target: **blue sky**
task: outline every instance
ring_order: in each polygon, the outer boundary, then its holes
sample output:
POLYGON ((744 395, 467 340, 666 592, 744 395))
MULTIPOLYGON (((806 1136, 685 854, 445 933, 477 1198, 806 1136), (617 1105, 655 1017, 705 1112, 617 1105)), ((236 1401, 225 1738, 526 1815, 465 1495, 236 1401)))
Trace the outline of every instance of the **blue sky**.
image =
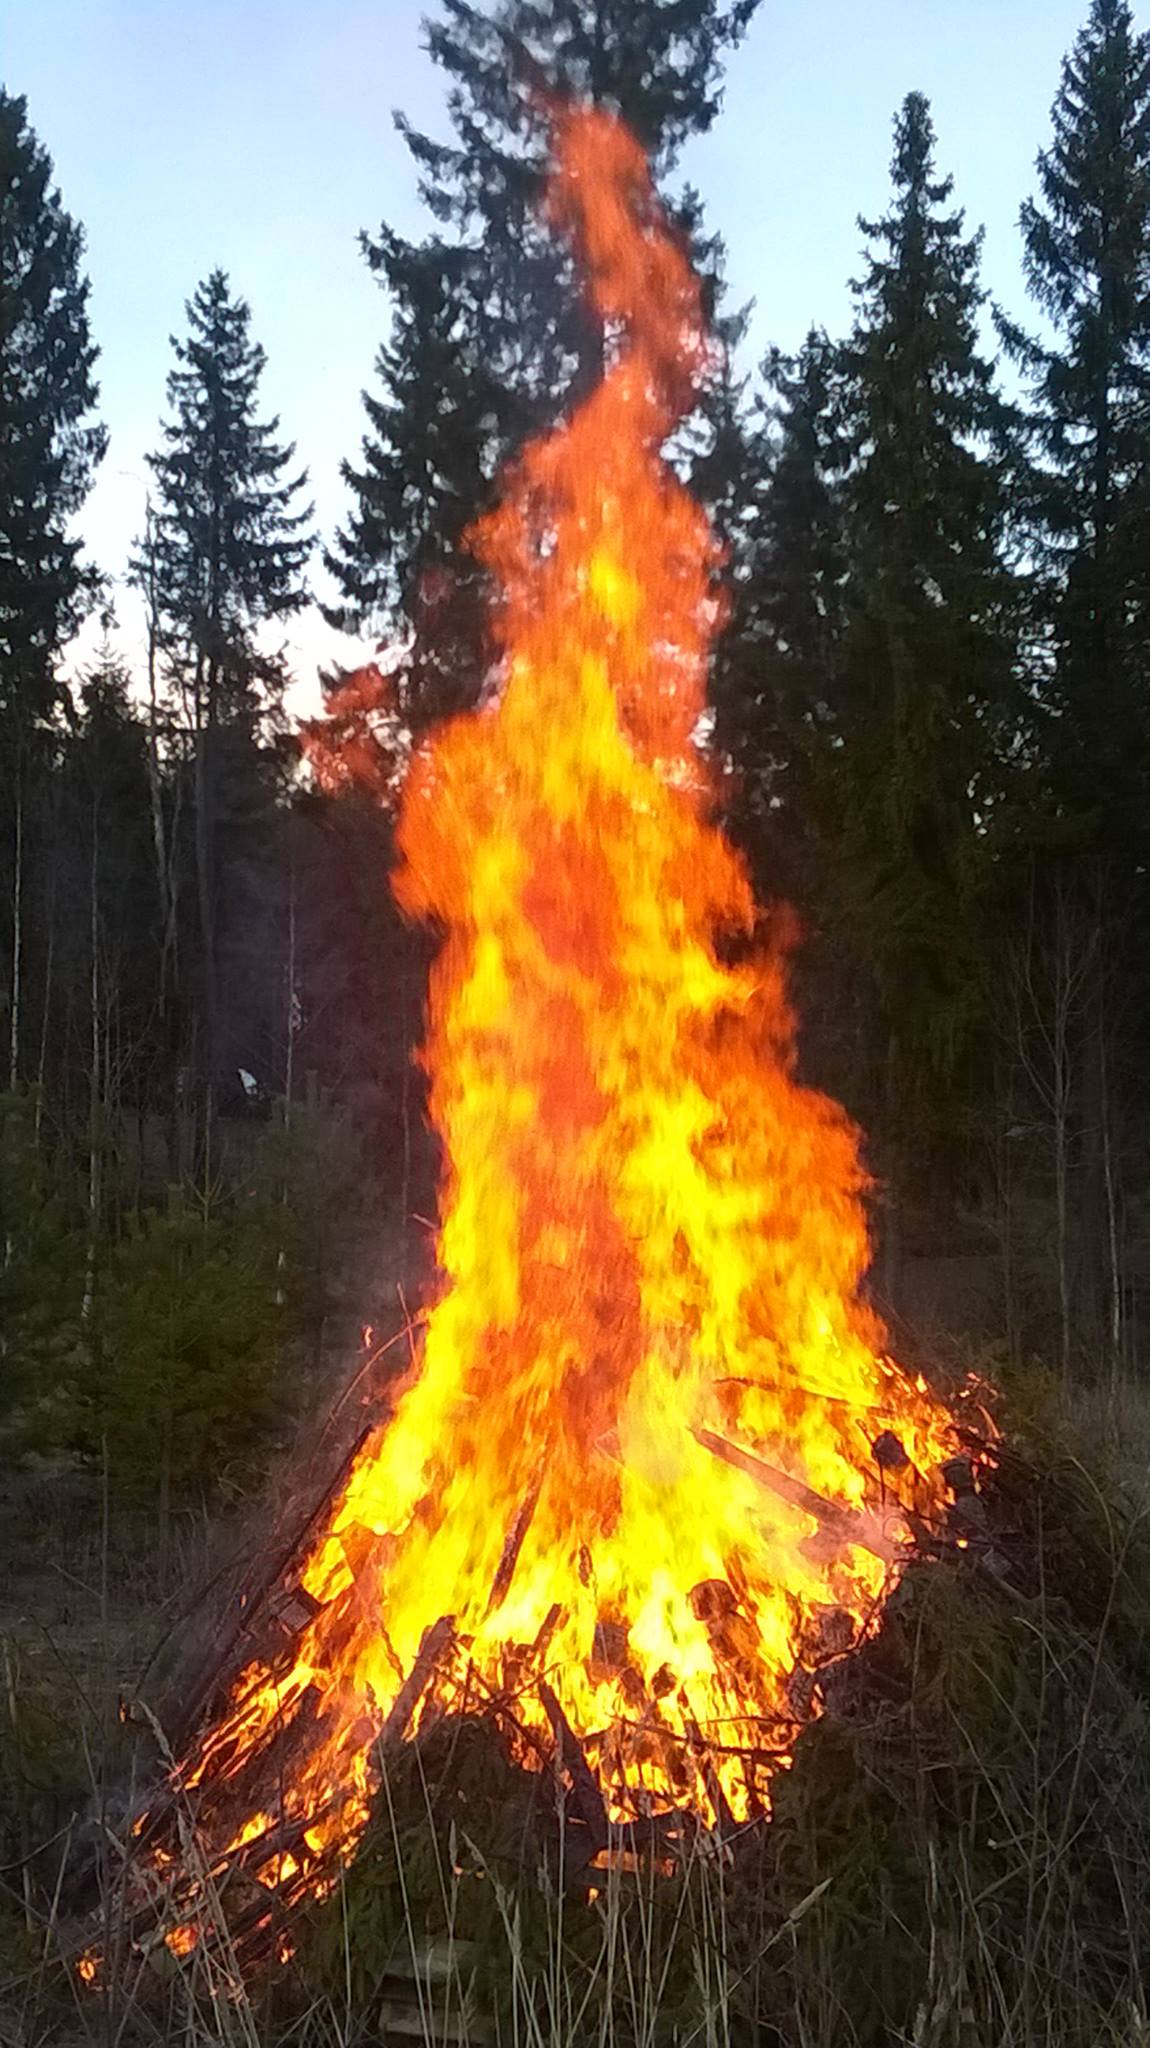
MULTIPOLYGON (((112 445, 82 522, 92 554, 117 574, 143 515, 146 449, 155 446, 172 331, 182 331, 184 298, 216 263, 251 302, 254 330, 269 354, 265 394, 308 467, 320 525, 329 533, 345 505, 338 461, 357 449, 362 429, 360 395, 387 322, 387 305, 358 254, 356 233, 386 218, 408 233, 421 226, 413 166, 390 118, 396 106, 432 132, 445 132, 440 80, 423 50, 418 0, 14 0, 7 0, 0 44, 4 85, 28 96, 30 118, 53 157, 66 204, 85 225, 102 401, 112 445)), ((813 320, 842 331, 861 246, 854 215, 882 211, 887 197, 891 114, 907 90, 923 89, 933 102, 941 168, 956 176, 956 199, 986 231, 984 282, 1003 304, 1023 310, 1016 218, 1047 131, 1061 57, 1083 20, 1085 0, 765 0, 748 37, 728 67, 724 110, 711 134, 692 143, 683 165, 727 242, 734 297, 756 301, 748 352, 753 361, 770 340, 793 345, 813 320)), ((317 661, 346 652, 315 616, 299 624, 292 646, 306 693, 317 661)))

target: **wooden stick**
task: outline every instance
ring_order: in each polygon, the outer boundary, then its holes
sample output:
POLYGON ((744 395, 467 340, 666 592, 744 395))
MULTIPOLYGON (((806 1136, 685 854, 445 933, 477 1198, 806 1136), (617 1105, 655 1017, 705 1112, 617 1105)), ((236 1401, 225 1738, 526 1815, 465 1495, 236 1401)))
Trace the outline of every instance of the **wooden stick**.
POLYGON ((386 1718, 374 1745, 377 1752, 403 1739, 419 1702, 454 1634, 454 1616, 443 1616, 425 1631, 417 1657, 386 1718))
POLYGON ((787 1503, 797 1507, 812 1517, 820 1528, 840 1541, 866 1550, 886 1564, 893 1564, 901 1555, 900 1546, 890 1540, 870 1517, 827 1500, 807 1485, 738 1446, 706 1429, 696 1428, 691 1431, 701 1445, 726 1464, 745 1473, 787 1503))
POLYGON ((510 1586, 522 1546, 535 1512, 541 1492, 544 1474, 541 1467, 536 1474, 512 1521, 505 1540, 498 1567, 492 1583, 486 1610, 488 1617, 498 1609, 510 1586))
POLYGON ((715 1814, 716 1831, 721 1841, 729 1840, 736 1831, 735 1819, 714 1765, 709 1748, 695 1719, 689 1716, 686 1721, 689 1744, 701 1767, 707 1792, 715 1814))
POLYGON ((576 1810, 594 1842, 594 1853, 608 1845, 609 1825, 602 1796, 579 1743, 554 1692, 545 1681, 540 1681, 538 1691, 554 1733, 561 1764, 570 1777, 576 1810))
POLYGON ((564 1610, 560 1602, 553 1602, 530 1648, 530 1661, 536 1666, 543 1660, 556 1630, 564 1618, 564 1610))
POLYGON ((223 1618, 209 1661, 184 1689, 180 1712, 166 1735, 171 1749, 178 1757, 189 1747, 199 1722, 228 1668, 235 1660, 235 1649, 242 1636, 250 1636, 271 1595, 301 1552, 321 1514, 337 1496, 375 1425, 368 1425, 360 1432, 313 1503, 309 1513, 277 1550, 270 1551, 236 1591, 229 1615, 223 1618))

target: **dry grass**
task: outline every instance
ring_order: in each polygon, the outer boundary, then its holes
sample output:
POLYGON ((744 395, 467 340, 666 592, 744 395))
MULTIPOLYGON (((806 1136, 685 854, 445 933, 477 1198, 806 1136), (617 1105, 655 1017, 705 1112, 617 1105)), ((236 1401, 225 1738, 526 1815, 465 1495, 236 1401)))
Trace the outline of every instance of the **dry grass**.
POLYGON ((1150 1979, 1150 1522, 1136 1479, 1150 1434, 1150 1399, 1132 1390, 1075 1403, 1074 1437, 1043 1384, 1016 1395, 1020 1451, 1005 1457, 992 1510, 1005 1580, 969 1558, 912 1570, 871 1646, 828 1687, 826 1716, 799 1741, 793 1770, 778 1784, 774 1822, 722 1848, 700 1839, 685 1871, 610 1869, 593 1899, 572 1888, 559 1851, 551 1782, 514 1771, 488 1727, 442 1724, 396 1758, 364 1849, 333 1898, 294 1926, 295 1961, 247 1982, 227 1946, 166 1970, 113 1960, 99 1998, 82 1989, 65 1960, 77 1937, 61 1911, 62 1851, 79 1824, 119 1825, 100 1791, 131 1769, 127 1738, 108 1706, 157 1632, 157 1608, 171 1621, 221 1562, 221 1533, 205 1520, 185 1522, 161 1571, 143 1543, 75 1517, 30 1549, 20 1620, 4 1620, 6 1687, 0 1742, 5 1869, 0 1879, 0 2043, 11 2048, 374 2048, 389 2041, 565 2048, 1150 2048, 1144 1986, 1150 1979), (1117 1479, 1092 1477, 1093 1452, 1121 1461, 1117 1479))

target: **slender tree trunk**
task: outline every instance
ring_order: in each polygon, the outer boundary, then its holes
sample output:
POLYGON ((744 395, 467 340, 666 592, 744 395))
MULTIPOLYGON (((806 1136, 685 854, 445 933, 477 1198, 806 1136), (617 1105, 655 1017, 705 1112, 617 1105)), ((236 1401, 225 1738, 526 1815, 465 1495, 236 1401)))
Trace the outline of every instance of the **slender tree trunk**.
POLYGON ((1113 1118, 1114 1107, 1111 1090, 1107 1039, 1103 1035, 1099 1049, 1101 1065, 1100 1082, 1102 1120, 1101 1139, 1106 1231, 1106 1339, 1111 1386, 1117 1385, 1122 1366, 1124 1329, 1119 1180, 1115 1157, 1113 1118))
POLYGON ((209 1203, 213 1166, 216 1070, 218 1030, 216 934, 214 887, 214 713, 215 677, 209 664, 206 708, 204 702, 204 677, 202 660, 198 665, 196 693, 195 772, 195 845, 202 960, 202 1009, 200 1043, 200 1088, 199 1173, 205 1204, 209 1203))
POLYGON ((161 948, 158 994, 160 1013, 164 1014, 169 993, 169 980, 177 933, 177 896, 174 860, 168 845, 163 806, 163 787, 159 741, 158 682, 157 672, 158 646, 157 616, 150 588, 147 664, 149 700, 147 762, 154 858, 161 917, 161 948))
POLYGON ((169 1409, 164 1415, 161 1433, 158 1494, 157 1499, 158 1531, 157 1546, 161 1578, 167 1575, 171 1522, 171 1494, 173 1435, 172 1415, 169 1409))
POLYGON ((888 1039, 881 1078, 882 1100, 882 1178, 885 1183, 885 1196, 882 1211, 881 1251, 881 1282, 886 1307, 896 1309, 902 1297, 903 1253, 901 1205, 904 1159, 902 1138, 904 1106, 893 1040, 888 1039))
MULTIPOLYGON (((14 821, 12 905, 12 961, 8 1077, 8 1092, 15 1094, 19 1081, 20 1018, 23 944, 24 826, 24 767, 22 749, 17 745, 14 784, 14 821)), ((5 1232, 0 1260, 3 1270, 10 1268, 14 1255, 15 1241, 11 1217, 5 1232)), ((7 1341, 0 1330, 0 1360, 6 1355, 7 1341)))
POLYGON ((412 1132, 411 1095, 413 1064, 412 1038, 410 1016, 410 977, 405 965, 400 982, 402 1010, 402 1033, 401 1040, 402 1062, 401 1100, 402 1141, 401 1206, 401 1257, 405 1275, 412 1271, 411 1215, 412 1201, 412 1132))
POLYGON ((180 1118, 177 1082, 179 1051, 173 1015, 173 996, 178 979, 178 876, 177 863, 179 774, 175 778, 177 801, 170 832, 166 829, 160 739, 159 695, 160 618, 159 597, 152 533, 152 509, 149 501, 146 517, 147 578, 145 588, 148 628, 147 650, 148 718, 146 756, 154 859, 161 931, 157 997, 161 1038, 167 1062, 163 1088, 169 1180, 177 1181, 181 1170, 180 1118))
POLYGON ((297 899, 295 853, 293 847, 290 859, 289 889, 285 1070, 285 1123, 290 1133, 294 1090, 294 1064, 297 1023, 296 967, 297 959, 297 899))
POLYGON ((1053 1066, 1052 1083, 1057 1265, 1060 1333, 1060 1365, 1064 1382, 1070 1383, 1073 1346, 1073 1299, 1071 1267, 1069 1213, 1070 1141, 1070 1031, 1074 964, 1071 956, 1065 892, 1060 884, 1057 897, 1055 993, 1052 1039, 1053 1066))
POLYGON ((42 1010, 34 1114, 34 1138, 38 1151, 41 1139, 54 973, 57 918, 58 876, 53 832, 48 893, 48 921, 42 1010))
POLYGON ((1004 1324, 1009 1355, 1017 1358, 1020 1348, 1019 1341, 1015 1241, 1014 1167, 1012 1135, 1016 1120, 1016 1063, 1008 1050, 996 1059, 997 1074, 993 1100, 995 1108, 995 1176, 998 1198, 998 1221, 1002 1276, 1004 1324), (1006 1070, 1005 1083, 1000 1078, 1003 1065, 1006 1070))
MULTIPOLYGON (((1095 861, 1085 879, 1085 908, 1094 954, 1083 1006, 1081 1065, 1081 1170, 1077 1204, 1080 1239, 1080 1310, 1083 1332, 1092 1353, 1106 1355, 1106 1303, 1109 1242, 1107 1059, 1107 980, 1112 922, 1107 879, 1101 862, 1095 861)), ((1096 704, 1111 705, 1122 684, 1122 632, 1112 580, 1113 472, 1113 381, 1117 366, 1114 341, 1114 281, 1103 273, 1099 294, 1100 330, 1096 340, 1093 406, 1092 527, 1089 545, 1090 601, 1085 630, 1090 688, 1096 704)), ((1104 212, 1098 226, 1104 248, 1109 245, 1113 225, 1104 212)))
POLYGON ((100 942, 100 898, 99 883, 100 837, 99 799, 97 793, 92 803, 92 840, 89 877, 90 1007, 91 1013, 88 1124, 88 1207, 84 1289, 81 1310, 81 1323, 86 1331, 90 1324, 94 1302, 101 1191, 100 1112, 103 1088, 102 1073, 100 942))
MULTIPOLYGON (((288 938, 286 984, 285 1023, 284 1170, 280 1196, 282 1209, 286 1211, 289 1202, 294 1088, 294 1069, 296 1022, 296 871, 294 845, 290 856, 288 911, 288 938)), ((276 1304, 282 1306, 285 1300, 286 1248, 282 1241, 277 1251, 277 1275, 276 1304)))
POLYGON ((1108 1040, 1110 1028, 1108 997, 1109 934, 1102 877, 1095 875, 1084 911, 1088 933, 1087 950, 1088 960, 1081 1020, 1080 1073, 1080 1175, 1076 1206, 1079 1237, 1079 1296, 1082 1331, 1099 1369, 1107 1357, 1110 1215, 1108 1148, 1108 1040))
POLYGON ((8 1073, 8 1090, 14 1093, 18 1085, 20 1069, 20 1041, 23 959, 24 831, 24 772, 21 752, 18 748, 14 789, 15 802, 14 813, 13 873, 11 925, 12 931, 12 960, 8 1073))

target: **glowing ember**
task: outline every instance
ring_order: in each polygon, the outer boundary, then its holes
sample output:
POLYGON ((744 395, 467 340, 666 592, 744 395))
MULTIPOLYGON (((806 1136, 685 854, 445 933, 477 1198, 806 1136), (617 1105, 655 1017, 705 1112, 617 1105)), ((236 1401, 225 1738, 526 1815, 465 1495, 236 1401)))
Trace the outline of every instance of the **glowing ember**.
MULTIPOLYGON (((502 594, 496 625, 505 665, 497 700, 441 730, 409 767, 400 828, 402 905, 446 932, 433 981, 428 1059, 433 1114, 448 1160, 439 1251, 444 1283, 395 1418, 366 1442, 302 1575, 311 1615, 282 1665, 243 1672, 228 1711, 183 1770, 217 1851, 253 1842, 249 1871, 299 1873, 313 1891, 358 1839, 373 1790, 372 1742, 383 1726, 515 1691, 517 1723, 549 1753, 565 1718, 616 1817, 677 1807, 707 1820, 762 1810, 770 1765, 810 1709, 811 1669, 856 1638, 889 1583, 903 1529, 899 1506, 929 1499, 929 1475, 952 1445, 946 1416, 883 1356, 881 1331, 856 1296, 868 1256, 856 1133, 837 1106, 795 1082, 782 934, 761 945, 744 866, 711 823, 700 738, 718 559, 705 519, 660 454, 712 366, 696 281, 654 198, 641 150, 607 114, 577 109, 558 118, 551 216, 575 244, 605 336, 603 381, 573 420, 530 449, 475 541, 502 594)), ((330 773, 378 773, 370 736, 344 722, 319 750, 330 773)))

